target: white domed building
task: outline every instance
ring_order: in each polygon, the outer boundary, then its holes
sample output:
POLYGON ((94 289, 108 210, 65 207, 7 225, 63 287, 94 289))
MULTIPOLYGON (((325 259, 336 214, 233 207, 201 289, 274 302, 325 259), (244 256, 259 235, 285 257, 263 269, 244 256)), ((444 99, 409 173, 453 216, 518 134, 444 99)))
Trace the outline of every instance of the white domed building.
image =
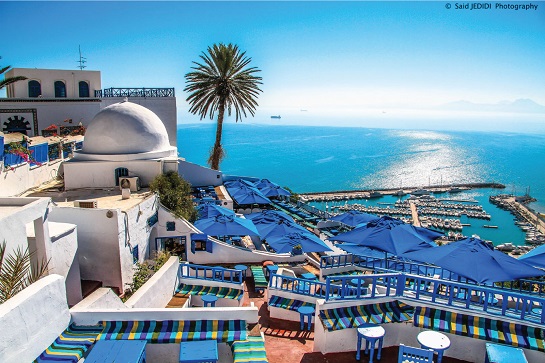
POLYGON ((168 134, 164 125, 157 115, 148 109, 137 104, 125 101, 108 106, 98 113, 91 122, 86 132, 83 149, 75 153, 73 159, 63 164, 65 186, 66 190, 81 188, 106 188, 119 186, 119 177, 133 178, 134 184, 146 186, 157 175, 172 170, 177 172, 178 166, 177 148, 170 145, 168 134))

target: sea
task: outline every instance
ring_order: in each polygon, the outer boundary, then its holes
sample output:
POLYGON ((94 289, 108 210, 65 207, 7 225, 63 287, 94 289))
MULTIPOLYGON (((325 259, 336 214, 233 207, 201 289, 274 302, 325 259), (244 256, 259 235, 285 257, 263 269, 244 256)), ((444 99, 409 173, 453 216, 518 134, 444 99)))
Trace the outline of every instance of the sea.
MULTIPOLYGON (((452 198, 478 201, 491 216, 491 221, 462 218, 462 223, 469 223, 472 227, 464 227, 463 234, 469 236, 475 234, 498 245, 507 242, 523 246, 525 235, 515 224, 511 214, 489 203, 488 196, 505 193, 519 195, 529 194, 538 200, 528 207, 545 214, 545 135, 500 132, 400 130, 352 127, 285 126, 227 122, 224 126, 222 143, 227 154, 221 165, 221 169, 225 174, 269 179, 298 193, 368 189, 419 187, 460 183, 485 182, 497 182, 505 185, 506 189, 475 189, 450 196, 438 194, 437 198, 452 198), (497 229, 482 228, 484 224, 497 225, 497 229)), ((178 125, 178 147, 179 155, 189 161, 205 166, 215 135, 215 124, 203 123, 178 125)), ((397 197, 387 196, 377 199, 356 201, 362 204, 373 205, 396 202, 397 197)), ((325 209, 325 203, 314 203, 317 207, 325 209)), ((328 208, 336 206, 330 202, 328 208)))

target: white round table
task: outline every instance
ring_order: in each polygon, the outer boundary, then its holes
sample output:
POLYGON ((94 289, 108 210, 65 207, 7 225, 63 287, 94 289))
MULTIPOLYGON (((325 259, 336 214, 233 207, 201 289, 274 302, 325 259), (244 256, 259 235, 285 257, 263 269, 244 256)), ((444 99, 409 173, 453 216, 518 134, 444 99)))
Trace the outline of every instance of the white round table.
POLYGON ((424 331, 418 334, 417 339, 423 349, 431 349, 438 352, 438 359, 437 363, 441 363, 444 351, 450 347, 450 340, 446 335, 439 332, 433 331, 424 331))
POLYGON ((373 359, 375 346, 377 341, 379 342, 378 347, 377 359, 381 359, 381 353, 383 342, 383 338, 385 334, 384 328, 379 325, 370 323, 364 323, 357 328, 357 337, 358 335, 357 345, 356 360, 360 360, 362 338, 366 340, 365 350, 365 354, 369 354, 369 347, 370 349, 370 356, 369 363, 373 363, 373 359))

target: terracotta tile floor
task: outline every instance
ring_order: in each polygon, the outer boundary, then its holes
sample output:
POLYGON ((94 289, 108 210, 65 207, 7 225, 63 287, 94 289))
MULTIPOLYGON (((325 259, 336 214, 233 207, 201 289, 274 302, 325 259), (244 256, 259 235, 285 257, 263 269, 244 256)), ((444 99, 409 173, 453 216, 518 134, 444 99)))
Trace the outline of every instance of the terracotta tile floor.
MULTIPOLYGON (((265 336, 265 344, 269 363, 346 363, 353 362, 368 363, 368 357, 362 354, 361 361, 355 360, 355 352, 339 353, 324 354, 317 352, 313 352, 314 335, 312 331, 305 331, 303 332, 299 330, 299 322, 294 322, 285 320, 271 319, 267 308, 266 300, 263 295, 254 292, 253 278, 246 279, 245 290, 245 299, 247 307, 252 301, 259 310, 259 322, 261 326, 261 330, 265 336)), ((391 347, 382 349, 382 357, 380 361, 375 360, 376 362, 385 363, 397 363, 398 347, 391 347)), ((465 361, 459 360, 454 358, 444 357, 442 363, 468 363, 465 361)))

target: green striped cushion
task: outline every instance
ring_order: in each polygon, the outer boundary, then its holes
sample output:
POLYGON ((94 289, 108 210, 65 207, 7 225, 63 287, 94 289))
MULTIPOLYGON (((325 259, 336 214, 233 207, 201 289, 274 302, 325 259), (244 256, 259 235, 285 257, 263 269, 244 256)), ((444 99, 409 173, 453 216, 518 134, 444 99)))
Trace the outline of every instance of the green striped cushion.
POLYGON ((35 361, 36 363, 52 361, 63 362, 77 362, 82 357, 92 344, 94 344, 98 334, 102 331, 102 326, 77 326, 72 324, 45 350, 40 355, 35 361))
POLYGON ((309 306, 315 308, 315 304, 314 303, 304 302, 299 300, 280 297, 278 296, 272 295, 268 303, 269 307, 270 306, 296 311, 299 307, 304 306, 309 306))
POLYGON ((255 287, 267 287, 268 283, 264 275, 263 270, 261 266, 250 266, 254 279, 255 283, 255 287))
POLYGON ((234 363, 261 363, 268 362, 266 355, 266 352, 263 339, 259 336, 250 336, 244 341, 235 341, 232 345, 233 354, 234 358, 234 363))
POLYGON ((243 295, 243 290, 225 287, 210 286, 190 285, 184 285, 176 291, 181 294, 200 295, 204 295, 209 294, 217 296, 218 298, 222 298, 235 299, 240 300, 243 295))

